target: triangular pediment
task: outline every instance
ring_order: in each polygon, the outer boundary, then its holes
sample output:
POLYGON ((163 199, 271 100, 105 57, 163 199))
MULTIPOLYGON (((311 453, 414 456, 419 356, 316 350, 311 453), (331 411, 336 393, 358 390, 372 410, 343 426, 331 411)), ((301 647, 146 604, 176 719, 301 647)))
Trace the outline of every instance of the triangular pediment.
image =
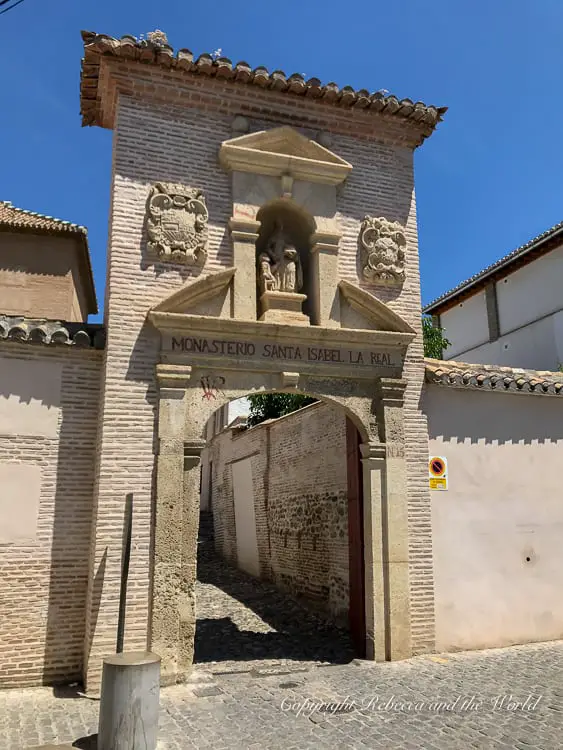
POLYGON ((151 312, 160 313, 168 313, 198 315, 204 315, 214 317, 221 317, 224 310, 229 303, 229 292, 236 269, 230 268, 223 271, 202 277, 185 285, 152 308, 151 312))
POLYGON ((351 315, 346 316, 346 309, 341 309, 343 327, 374 329, 392 332, 416 335, 416 332, 409 323, 387 305, 368 292, 345 280, 341 280, 338 285, 344 305, 349 308, 351 315))
POLYGON ((223 165, 230 170, 278 176, 291 175, 294 179, 331 184, 338 184, 344 180, 352 169, 352 165, 341 157, 290 127, 286 126, 235 137, 223 142, 220 148, 219 158, 223 165))

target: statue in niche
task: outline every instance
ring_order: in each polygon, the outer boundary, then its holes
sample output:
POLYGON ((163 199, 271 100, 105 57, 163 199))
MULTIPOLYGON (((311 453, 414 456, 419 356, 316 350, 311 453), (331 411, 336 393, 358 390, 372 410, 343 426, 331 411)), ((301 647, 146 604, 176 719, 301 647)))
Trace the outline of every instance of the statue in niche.
POLYGON ((272 272, 272 263, 271 259, 267 253, 264 252, 259 255, 259 277, 261 294, 268 291, 275 291, 276 287, 276 279, 272 272))
POLYGON ((282 224, 278 222, 271 237, 266 244, 266 250, 259 255, 259 281, 262 294, 267 291, 274 291, 297 294, 303 286, 303 279, 302 268, 298 251, 286 235, 282 224))

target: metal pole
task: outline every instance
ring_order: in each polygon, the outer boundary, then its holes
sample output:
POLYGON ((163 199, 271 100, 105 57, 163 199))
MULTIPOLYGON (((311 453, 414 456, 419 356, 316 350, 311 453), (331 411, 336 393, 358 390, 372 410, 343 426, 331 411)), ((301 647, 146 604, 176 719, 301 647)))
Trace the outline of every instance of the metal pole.
POLYGON ((129 493, 126 497, 124 520, 123 549, 122 554, 121 578, 119 608, 117 634, 116 653, 123 653, 127 587, 131 548, 132 526, 132 514, 133 494, 129 493))

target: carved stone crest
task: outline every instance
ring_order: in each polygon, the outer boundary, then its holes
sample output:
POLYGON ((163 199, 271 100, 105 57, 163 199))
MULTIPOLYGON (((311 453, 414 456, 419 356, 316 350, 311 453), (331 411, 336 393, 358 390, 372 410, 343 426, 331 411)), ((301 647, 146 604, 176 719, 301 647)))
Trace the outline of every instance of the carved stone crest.
POLYGON ((366 216, 361 225, 359 238, 363 279, 371 282, 389 285, 398 285, 403 283, 405 279, 405 249, 407 242, 403 227, 398 222, 391 222, 384 218, 375 218, 366 216))
POLYGON ((162 259, 203 266, 207 257, 207 231, 208 213, 204 196, 201 190, 178 184, 158 182, 154 185, 149 196, 147 221, 148 247, 162 259))

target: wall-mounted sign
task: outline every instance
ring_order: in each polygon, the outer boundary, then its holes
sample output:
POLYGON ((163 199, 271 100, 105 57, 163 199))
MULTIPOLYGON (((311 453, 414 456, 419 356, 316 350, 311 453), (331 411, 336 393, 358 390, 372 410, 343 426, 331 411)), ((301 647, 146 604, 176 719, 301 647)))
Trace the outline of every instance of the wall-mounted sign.
POLYGON ((439 456, 431 456, 429 462, 429 486, 431 490, 448 490, 448 478, 447 461, 445 457, 439 456))

